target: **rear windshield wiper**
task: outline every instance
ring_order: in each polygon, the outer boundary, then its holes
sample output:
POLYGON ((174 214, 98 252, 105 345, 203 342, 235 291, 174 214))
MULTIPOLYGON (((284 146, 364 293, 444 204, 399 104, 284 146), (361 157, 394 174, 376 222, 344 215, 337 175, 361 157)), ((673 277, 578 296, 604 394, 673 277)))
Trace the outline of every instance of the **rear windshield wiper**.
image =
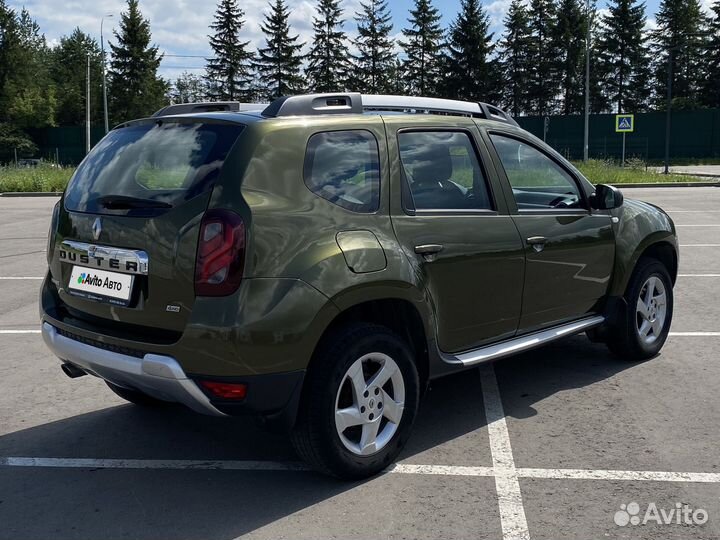
POLYGON ((121 210, 124 209, 149 208, 173 208, 171 204, 161 201, 150 199, 139 198, 130 196, 114 195, 109 195, 107 196, 99 197, 96 201, 98 204, 107 209, 121 210))

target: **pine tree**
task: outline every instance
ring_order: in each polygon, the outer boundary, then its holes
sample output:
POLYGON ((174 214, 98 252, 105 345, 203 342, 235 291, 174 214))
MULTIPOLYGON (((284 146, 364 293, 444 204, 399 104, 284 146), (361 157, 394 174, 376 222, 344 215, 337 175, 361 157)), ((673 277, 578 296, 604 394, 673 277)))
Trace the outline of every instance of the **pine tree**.
POLYGON ((504 81, 501 99, 500 103, 511 111, 513 116, 529 111, 532 107, 529 101, 528 90, 532 69, 532 60, 530 52, 532 42, 528 11, 523 0, 512 0, 504 22, 506 30, 500 43, 499 58, 504 81))
POLYGON ((664 108, 667 85, 668 58, 672 63, 672 92, 674 99, 674 106, 691 108, 699 105, 699 93, 703 79, 702 59, 705 49, 706 39, 700 35, 705 29, 706 22, 699 0, 662 0, 656 18, 657 28, 652 35, 656 61, 655 68, 656 87, 655 91, 658 104, 664 108))
POLYGON ((494 49, 493 34, 489 31, 490 21, 479 0, 461 0, 461 11, 450 27, 445 64, 445 77, 442 83, 443 95, 450 98, 474 101, 486 101, 496 103, 499 99, 501 83, 498 62, 492 57, 494 49))
POLYGON ((407 91, 412 95, 432 96, 436 94, 442 60, 442 49, 443 31, 440 25, 440 15, 438 9, 433 6, 430 0, 414 0, 414 9, 410 10, 409 28, 403 29, 402 33, 406 40, 400 43, 406 57, 403 67, 407 91))
POLYGON ((313 23, 314 33, 313 44, 308 56, 308 65, 306 73, 310 90, 314 92, 331 92, 341 90, 345 88, 349 72, 349 54, 346 42, 346 35, 342 28, 344 21, 342 17, 343 11, 340 5, 340 0, 318 0, 318 16, 314 18, 313 23))
POLYGON ((51 76, 57 89, 58 100, 57 121, 58 125, 83 125, 86 117, 85 105, 87 78, 85 66, 89 55, 91 62, 91 118, 98 119, 102 117, 102 63, 100 47, 94 39, 80 30, 76 28, 70 35, 61 37, 59 45, 52 52, 51 76))
POLYGON ((400 77, 397 67, 397 58, 394 52, 394 45, 390 35, 393 28, 386 0, 368 0, 367 3, 360 2, 361 11, 356 14, 358 36, 354 42, 359 54, 353 58, 354 74, 349 85, 355 90, 373 94, 391 92, 396 86, 396 82, 400 77))
POLYGON ((651 75, 649 53, 644 32, 646 22, 645 5, 637 0, 611 0, 607 15, 602 17, 596 47, 599 61, 596 68, 603 78, 604 93, 612 105, 612 109, 617 112, 640 112, 646 109, 650 96, 650 81, 651 75))
POLYGON ((162 58, 157 47, 150 45, 151 35, 149 21, 142 16, 139 7, 138 0, 128 0, 128 11, 121 14, 119 31, 114 32, 117 45, 111 43, 112 58, 109 73, 109 81, 110 113, 115 122, 120 122, 149 115, 164 105, 168 84, 157 74, 162 58))
POLYGON ((530 0, 529 14, 530 18, 531 41, 529 50, 531 61, 531 75, 528 88, 528 94, 532 113, 542 116, 554 112, 555 108, 555 101, 559 86, 557 71, 557 63, 558 53, 553 33, 557 19, 557 10, 554 0, 530 0))
POLYGON ((298 43, 299 35, 291 36, 288 19, 289 13, 284 0, 276 0, 271 6, 271 10, 265 17, 264 23, 260 25, 266 39, 266 47, 259 49, 257 61, 255 65, 261 86, 261 92, 264 98, 271 100, 282 96, 295 94, 303 92, 303 80, 300 73, 303 57, 300 51, 304 47, 304 43, 298 43))
POLYGON ((561 113, 567 115, 579 113, 584 110, 584 61, 586 46, 586 36, 588 20, 586 15, 578 0, 560 0, 557 13, 557 18, 553 33, 554 43, 558 54, 556 67, 558 79, 560 85, 561 105, 560 109, 561 113))
POLYGON ((15 34, 14 38, 16 47, 14 60, 10 67, 10 78, 6 81, 7 103, 6 117, 14 126, 22 129, 54 126, 57 101, 55 88, 49 76, 50 60, 50 50, 37 22, 33 19, 27 9, 23 8, 19 13, 15 14, 15 34))
POLYGON ((240 35, 245 23, 243 10, 238 6, 237 0, 219 0, 214 21, 210 27, 214 32, 209 38, 214 54, 213 58, 207 59, 206 76, 208 91, 208 96, 211 100, 224 101, 250 101, 249 89, 252 78, 250 72, 253 55, 248 49, 249 41, 240 41, 240 35))
POLYGON ((713 16, 709 22, 708 30, 711 33, 704 56, 705 71, 704 76, 705 80, 702 89, 701 97, 703 105, 714 108, 720 108, 720 79, 720 0, 716 0, 712 7, 713 16))

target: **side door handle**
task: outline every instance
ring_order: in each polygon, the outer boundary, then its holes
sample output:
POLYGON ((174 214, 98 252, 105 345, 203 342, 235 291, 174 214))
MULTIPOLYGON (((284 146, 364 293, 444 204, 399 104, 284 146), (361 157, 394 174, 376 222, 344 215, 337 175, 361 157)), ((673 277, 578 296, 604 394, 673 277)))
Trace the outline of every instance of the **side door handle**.
POLYGON ((424 257, 427 262, 433 262, 436 258, 437 254, 443 250, 445 246, 438 244, 427 244, 415 246, 415 253, 424 257))
POLYGON ((533 247, 536 252, 541 252, 544 248, 547 241, 546 237, 540 236, 535 236, 527 238, 527 244, 533 247))

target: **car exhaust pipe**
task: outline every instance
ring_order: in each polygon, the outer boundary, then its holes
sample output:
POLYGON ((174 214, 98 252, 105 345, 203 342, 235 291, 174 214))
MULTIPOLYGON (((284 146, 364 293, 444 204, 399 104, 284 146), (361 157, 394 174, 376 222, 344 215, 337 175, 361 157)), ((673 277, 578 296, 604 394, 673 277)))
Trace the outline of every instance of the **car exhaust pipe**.
POLYGON ((79 368, 72 364, 68 363, 63 363, 61 366, 62 371, 70 378, 74 379, 82 376, 87 375, 87 372, 79 368))

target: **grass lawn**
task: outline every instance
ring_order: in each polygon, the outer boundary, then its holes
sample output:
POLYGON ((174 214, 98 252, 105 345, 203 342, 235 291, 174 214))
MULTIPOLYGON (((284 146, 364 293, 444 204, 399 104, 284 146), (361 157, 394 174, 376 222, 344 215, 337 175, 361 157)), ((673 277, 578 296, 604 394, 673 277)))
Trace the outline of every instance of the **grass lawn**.
MULTIPOLYGON (((74 171, 73 167, 56 168, 45 164, 35 168, 0 167, 0 193, 7 192, 48 192, 63 191, 74 171)), ((591 160, 586 164, 579 162, 574 164, 592 183, 618 184, 639 183, 709 181, 715 183, 707 179, 693 177, 685 175, 667 175, 645 170, 645 165, 635 165, 631 162, 629 167, 621 168, 610 162, 598 160, 591 160)))
POLYGON ((62 168, 52 167, 48 165, 41 165, 35 168, 0 167, 0 193, 5 192, 52 192, 63 191, 75 169, 70 167, 62 168))
POLYGON ((666 175, 650 170, 645 170, 645 163, 635 163, 631 160, 628 161, 628 166, 622 168, 611 162, 600 160, 590 160, 587 163, 577 162, 573 164, 594 184, 660 183, 687 182, 707 181, 713 183, 712 179, 673 174, 666 175))

